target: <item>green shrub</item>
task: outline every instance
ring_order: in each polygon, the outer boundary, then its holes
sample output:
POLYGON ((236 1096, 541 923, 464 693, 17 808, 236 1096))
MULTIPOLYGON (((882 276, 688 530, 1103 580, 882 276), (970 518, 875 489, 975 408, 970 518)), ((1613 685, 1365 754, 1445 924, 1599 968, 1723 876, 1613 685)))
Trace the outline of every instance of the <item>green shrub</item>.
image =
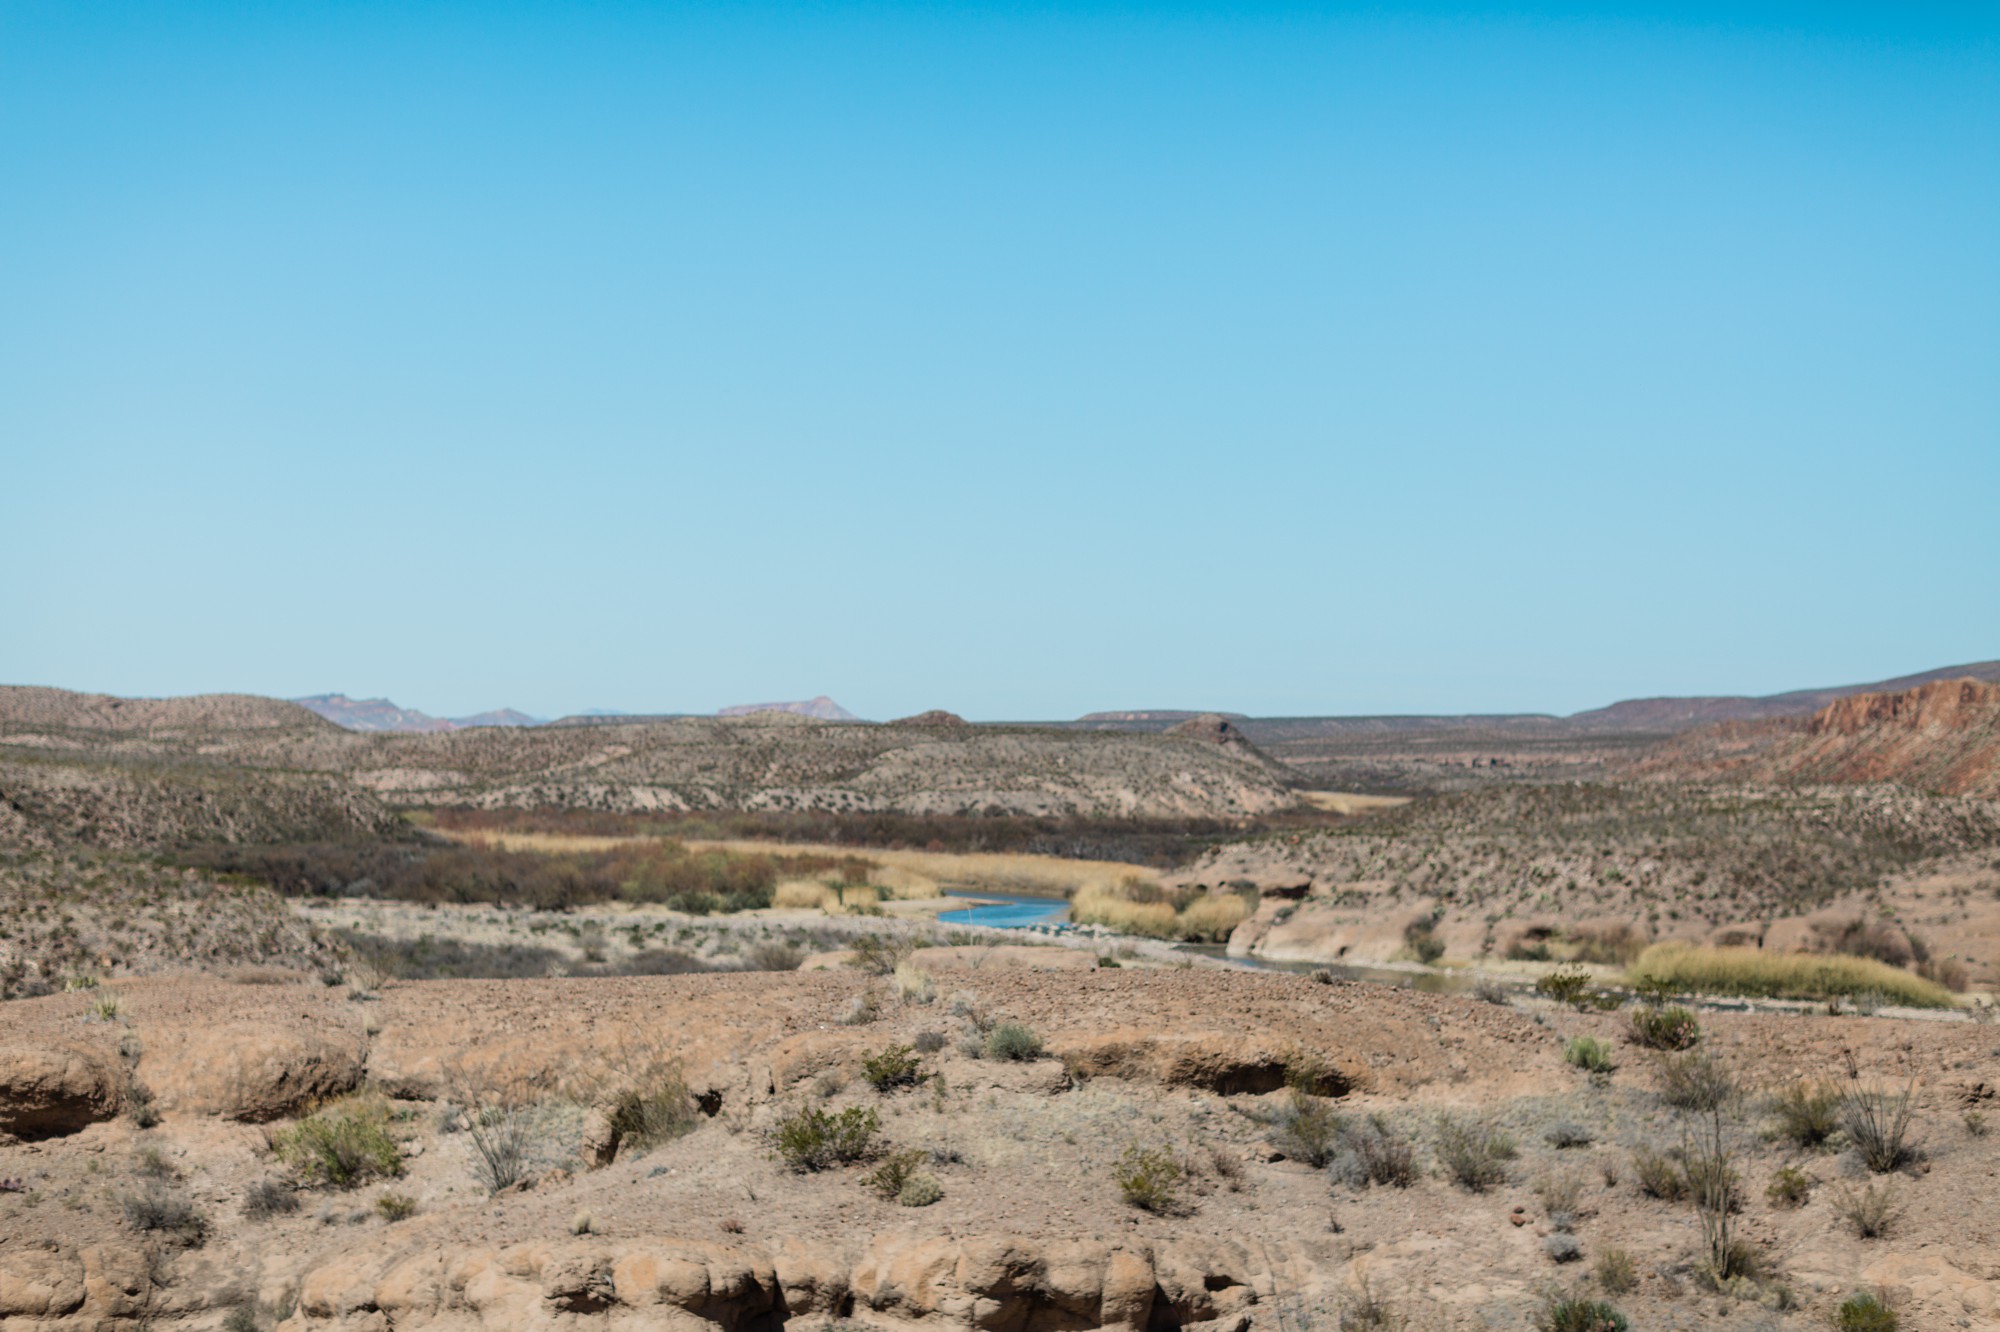
POLYGON ((271 1144, 279 1159, 291 1166, 305 1182, 348 1189, 377 1177, 394 1177, 403 1174, 401 1151, 389 1132, 387 1110, 380 1102, 355 1097, 325 1106, 290 1128, 272 1133, 271 1144))
POLYGON ((987 1034, 985 1042, 985 1053, 988 1058, 1015 1061, 1029 1061, 1039 1058, 1044 1050, 1041 1038, 1031 1029, 1022 1024, 1014 1022, 1002 1022, 995 1025, 987 1034))
POLYGON ((1836 1089, 1824 1083, 1800 1082, 1784 1089, 1772 1098, 1771 1109, 1777 1120, 1779 1134, 1786 1141, 1800 1148, 1819 1149, 1824 1147, 1839 1127, 1839 1095, 1836 1089))
POLYGON ((779 1121, 773 1133, 773 1144, 778 1155, 796 1172, 813 1172, 864 1159, 873 1154, 881 1122, 875 1110, 854 1107, 835 1114, 816 1108, 803 1109, 779 1121))
POLYGON ((918 1168, 928 1157, 927 1153, 919 1149, 908 1149, 892 1153, 883 1159, 882 1164, 868 1176, 867 1185, 880 1196, 889 1200, 897 1200, 918 1172, 918 1168))
POLYGON ((1586 1035, 1572 1038, 1564 1046, 1564 1057, 1570 1065, 1591 1073, 1608 1073, 1616 1067, 1611 1046, 1607 1042, 1586 1035))
POLYGON ((1609 1303, 1551 1294, 1537 1316, 1535 1325, 1538 1332, 1629 1332, 1629 1321, 1609 1303))
POLYGON ((916 1085, 920 1063, 911 1045, 893 1044, 876 1054, 863 1057, 863 1077, 879 1092, 886 1093, 895 1089, 916 1085))
POLYGON ((1835 1325, 1839 1332, 1896 1332, 1899 1327, 1899 1316, 1872 1293, 1863 1292, 1852 1295, 1841 1304, 1836 1312, 1835 1325))
POLYGON ((1517 1148, 1511 1139, 1480 1124, 1466 1122, 1446 1114, 1440 1118, 1437 1136, 1437 1157, 1449 1177, 1470 1192, 1483 1192, 1506 1181, 1508 1174, 1504 1162, 1514 1157, 1517 1148))
POLYGON ((407 1219, 415 1214, 418 1209, 417 1201, 412 1195, 396 1192, 385 1192, 376 1199, 376 1211, 386 1220, 393 1223, 407 1219))
POLYGON ((1700 1027, 1694 1015, 1684 1007, 1674 1005, 1661 1008, 1638 1008, 1629 1017, 1629 1037, 1634 1043, 1647 1048, 1668 1051, 1680 1051, 1692 1048, 1701 1038, 1700 1027))
POLYGON ((1557 970, 1546 974, 1536 981, 1535 992, 1559 1002, 1581 1009, 1591 1006, 1591 975, 1586 970, 1557 970))
POLYGON ((1785 1166, 1776 1171, 1766 1191, 1766 1199, 1772 1206, 1790 1209, 1803 1206, 1810 1196, 1812 1181, 1805 1171, 1795 1166, 1785 1166))
POLYGON ((1127 1148, 1114 1165, 1114 1178, 1125 1202, 1146 1211, 1162 1215, 1171 1215, 1181 1210, 1182 1169, 1169 1151, 1157 1148, 1144 1148, 1134 1144, 1127 1148))

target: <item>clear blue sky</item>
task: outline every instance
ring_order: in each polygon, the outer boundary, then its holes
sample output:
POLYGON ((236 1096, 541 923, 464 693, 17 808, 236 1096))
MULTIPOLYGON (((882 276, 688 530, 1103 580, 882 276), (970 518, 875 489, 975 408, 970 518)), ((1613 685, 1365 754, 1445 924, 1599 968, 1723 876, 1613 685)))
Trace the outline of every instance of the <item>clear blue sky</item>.
POLYGON ((147 695, 216 690, 382 694, 430 711, 692 710, 826 692, 868 717, 946 706, 978 718, 1065 716, 1112 706, 1216 707, 1263 713, 1578 709, 1641 693, 1773 692, 2000 656, 2000 10, 1990 6, 1331 9, 1136 5, 104 5, 0 2, 0 680, 147 695))

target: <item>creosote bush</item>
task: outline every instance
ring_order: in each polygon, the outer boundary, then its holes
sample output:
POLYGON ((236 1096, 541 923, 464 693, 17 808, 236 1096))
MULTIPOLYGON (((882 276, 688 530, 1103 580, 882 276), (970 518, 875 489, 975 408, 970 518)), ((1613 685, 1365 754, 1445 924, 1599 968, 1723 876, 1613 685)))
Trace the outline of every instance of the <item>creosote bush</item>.
POLYGON ((410 1195, 392 1191, 384 1193, 377 1198, 375 1206, 376 1210, 385 1220, 393 1223, 405 1220, 414 1215, 418 1209, 417 1199, 410 1195))
POLYGON ((1016 1022, 1000 1022, 986 1034, 985 1051, 987 1058, 1014 1061, 1030 1061, 1040 1057, 1044 1048, 1041 1039, 1031 1028, 1016 1022))
POLYGON ((349 1189, 376 1177, 397 1177, 404 1171, 400 1149, 389 1132, 387 1107, 374 1097, 351 1097, 330 1103, 288 1129, 279 1130, 270 1135, 274 1153, 308 1183, 349 1189))
POLYGON ((773 1133, 773 1146, 780 1158, 796 1172, 814 1172, 865 1159, 874 1154, 880 1119, 874 1109, 851 1107, 836 1114, 817 1108, 804 1108, 780 1120, 773 1133))
POLYGON ((877 1092, 887 1093, 896 1089, 915 1085, 919 1080, 920 1061, 911 1045, 892 1044, 880 1052, 863 1057, 863 1076, 877 1092))
POLYGON ((1900 1325, 1899 1316, 1873 1293, 1861 1292, 1848 1297, 1835 1312, 1835 1327, 1841 1332, 1897 1332, 1900 1325))
POLYGON ((1843 1186, 1835 1192, 1834 1211, 1852 1227, 1859 1239, 1871 1239, 1885 1236, 1901 1214, 1902 1208, 1892 1185, 1886 1182, 1869 1181, 1862 1189, 1843 1186))
POLYGON ((906 1149, 888 1154, 867 1179, 868 1186, 881 1197, 888 1200, 897 1200, 908 1184, 918 1173, 919 1167, 928 1160, 930 1154, 920 1149, 906 1149))
POLYGON ((1551 1294, 1537 1315, 1535 1326, 1538 1332, 1629 1332, 1629 1322, 1617 1309, 1608 1303, 1576 1297, 1551 1294))
POLYGON ((1796 1166, 1785 1166, 1776 1171, 1766 1190, 1766 1199, 1774 1207, 1794 1209, 1804 1205, 1811 1193, 1812 1179, 1805 1171, 1796 1166))
POLYGON ((1666 1202, 1679 1202, 1688 1195, 1688 1179, 1678 1159, 1671 1155, 1640 1147, 1633 1154, 1634 1171, 1642 1193, 1666 1202))
POLYGON ((1737 1088, 1729 1073, 1713 1055, 1698 1050, 1660 1056, 1657 1068, 1661 1096, 1668 1105, 1680 1110, 1706 1114, 1719 1109, 1735 1096, 1737 1088))
POLYGON ((1127 1147, 1114 1166, 1114 1179, 1125 1202, 1142 1210, 1161 1215, 1173 1215, 1181 1210, 1184 1173, 1172 1154, 1163 1148, 1147 1148, 1134 1144, 1127 1147))

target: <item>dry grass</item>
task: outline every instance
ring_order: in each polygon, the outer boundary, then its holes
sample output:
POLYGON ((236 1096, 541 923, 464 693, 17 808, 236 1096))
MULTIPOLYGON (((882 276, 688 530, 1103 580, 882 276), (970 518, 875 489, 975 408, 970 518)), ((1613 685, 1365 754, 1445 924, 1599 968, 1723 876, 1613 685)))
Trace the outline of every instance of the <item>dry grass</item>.
POLYGON ((1918 1007, 1952 1008, 1953 996, 1944 988, 1905 971, 1871 959, 1839 955, 1769 953, 1748 947, 1710 948, 1675 942, 1649 947, 1628 974, 1633 982, 1654 982, 1685 991, 1799 999, 1878 994, 1892 1002, 1918 1007))
MULTIPOLYGON (((1087 860, 1021 853, 954 853, 868 847, 865 858, 871 863, 870 881, 892 890, 897 898, 935 897, 942 888, 968 888, 1065 897, 1093 884, 1115 884, 1134 875, 1134 866, 1120 862, 1087 860)), ((855 848, 830 844, 778 843, 753 840, 691 840, 685 843, 691 850, 721 850, 742 853, 800 855, 852 856, 855 848)))
POLYGON ((1071 919, 1080 924, 1097 924, 1128 933, 1163 939, 1222 941, 1252 912, 1247 898, 1231 892, 1205 894, 1178 901, 1164 893, 1156 883, 1129 874, 1115 884, 1092 884, 1078 891, 1071 903, 1071 919))
POLYGON ((1345 816, 1363 814, 1396 807, 1409 803, 1412 798, 1329 791, 1300 791, 1299 798, 1316 809, 1345 816))

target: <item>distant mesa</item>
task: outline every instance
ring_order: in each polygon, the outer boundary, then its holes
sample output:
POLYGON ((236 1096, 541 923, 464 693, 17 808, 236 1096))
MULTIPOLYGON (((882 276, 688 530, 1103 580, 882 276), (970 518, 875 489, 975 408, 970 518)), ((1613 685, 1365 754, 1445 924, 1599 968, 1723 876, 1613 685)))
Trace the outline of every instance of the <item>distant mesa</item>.
POLYGON ((1108 711, 1088 713, 1077 720, 1084 723, 1187 722, 1209 717, 1217 717, 1237 721, 1248 720, 1246 713, 1154 709, 1148 710, 1108 711))
POLYGON ((933 709, 908 717, 898 719, 890 724, 902 726, 951 727, 965 727, 970 724, 962 717, 952 712, 940 709, 933 709))
POLYGON ((417 710, 402 708, 385 698, 355 700, 339 692, 295 699, 291 701, 346 729, 365 732, 434 733, 481 727, 529 727, 542 725, 541 720, 508 707, 459 718, 437 718, 417 710))
POLYGON ((825 721, 851 722, 862 720, 827 696, 821 695, 810 700, 733 706, 719 709, 716 715, 720 717, 743 717, 766 712, 780 712, 825 721))
POLYGON ((1750 721, 1810 715, 1840 699, 1865 694, 1901 693, 1936 682, 1968 679, 2000 684, 2000 661, 1988 661, 1942 668, 1874 683, 1800 690, 1765 696, 1703 696, 1647 698, 1621 701, 1604 708, 1577 713, 1567 719, 1570 724, 1595 728, 1669 731, 1713 722, 1750 721))

